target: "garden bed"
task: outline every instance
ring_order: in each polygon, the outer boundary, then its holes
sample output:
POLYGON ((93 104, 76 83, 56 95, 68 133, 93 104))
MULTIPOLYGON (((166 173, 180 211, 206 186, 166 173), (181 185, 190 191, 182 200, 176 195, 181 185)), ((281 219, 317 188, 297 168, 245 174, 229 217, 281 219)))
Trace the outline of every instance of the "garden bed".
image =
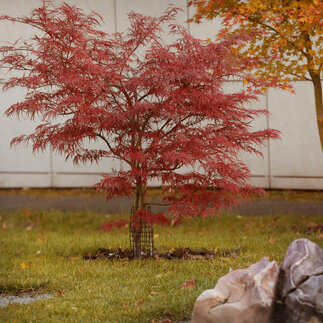
MULTIPOLYGON (((153 252, 153 258, 157 259, 161 258, 170 260, 177 259, 191 259, 206 260, 213 259, 217 257, 231 256, 237 258, 240 251, 240 247, 236 247, 233 251, 225 250, 217 252, 214 252, 206 250, 193 250, 189 248, 175 248, 171 249, 165 252, 153 252)), ((112 260, 119 260, 123 259, 130 260, 134 259, 134 255, 132 250, 119 248, 115 249, 108 249, 100 248, 97 253, 94 254, 90 253, 82 257, 86 260, 94 260, 99 258, 104 258, 112 260)), ((141 259, 149 259, 151 258, 148 253, 142 251, 142 255, 141 259)))

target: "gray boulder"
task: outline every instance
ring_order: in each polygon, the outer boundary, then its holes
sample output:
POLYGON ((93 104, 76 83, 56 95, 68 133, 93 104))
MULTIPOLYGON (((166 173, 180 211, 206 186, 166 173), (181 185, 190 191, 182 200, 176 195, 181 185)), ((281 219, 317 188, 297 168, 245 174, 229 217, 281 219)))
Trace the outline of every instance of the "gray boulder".
POLYGON ((279 281, 279 294, 280 298, 285 298, 290 292, 294 290, 303 282, 310 277, 316 275, 323 274, 323 250, 316 244, 307 239, 297 239, 292 242, 289 247, 280 268, 279 281))
POLYGON ((278 305, 280 308, 275 307, 273 315, 273 322, 280 322, 283 318, 285 322, 293 323, 318 322, 323 322, 323 250, 316 244, 306 239, 297 239, 291 243, 288 249, 280 268, 278 287, 278 301, 285 306, 278 305))
POLYGON ((323 275, 318 276, 313 276, 308 279, 303 283, 294 291, 287 295, 285 302, 288 312, 289 321, 296 322, 307 322, 316 318, 318 322, 323 322, 323 275))
POLYGON ((230 323, 256 323, 260 322, 264 323, 269 322, 275 294, 276 285, 278 280, 279 268, 275 261, 271 262, 265 256, 263 259, 247 268, 233 271, 222 277, 218 281, 214 289, 204 291, 197 299, 193 310, 192 319, 192 323, 209 323, 213 322, 230 323))

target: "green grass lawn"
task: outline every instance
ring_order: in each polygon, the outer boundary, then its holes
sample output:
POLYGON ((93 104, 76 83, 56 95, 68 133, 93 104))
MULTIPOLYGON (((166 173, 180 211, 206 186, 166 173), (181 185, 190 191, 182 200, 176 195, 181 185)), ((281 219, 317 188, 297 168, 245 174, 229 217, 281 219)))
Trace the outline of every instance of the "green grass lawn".
POLYGON ((195 300, 203 290, 214 287, 218 279, 232 269, 244 268, 266 256, 281 263, 289 244, 296 238, 306 237, 323 247, 323 234, 319 232, 308 234, 306 229, 309 222, 322 223, 323 217, 295 217, 282 215, 273 217, 246 217, 227 215, 206 220, 195 219, 174 227, 155 228, 155 243, 156 249, 165 251, 177 247, 203 248, 215 251, 230 251, 240 246, 240 253, 237 258, 225 256, 210 260, 157 260, 135 261, 83 260, 83 255, 96 252, 100 248, 128 248, 128 233, 126 228, 123 232, 100 233, 99 228, 102 223, 112 218, 102 214, 87 212, 31 211, 29 213, 22 210, 16 213, 0 212, 0 292, 7 294, 16 294, 25 291, 44 292, 54 294, 54 298, 23 305, 11 304, 4 308, 0 308, 0 322, 159 322, 166 318, 172 321, 189 320, 195 300), (194 279, 196 286, 187 288, 182 286, 185 281, 194 279))

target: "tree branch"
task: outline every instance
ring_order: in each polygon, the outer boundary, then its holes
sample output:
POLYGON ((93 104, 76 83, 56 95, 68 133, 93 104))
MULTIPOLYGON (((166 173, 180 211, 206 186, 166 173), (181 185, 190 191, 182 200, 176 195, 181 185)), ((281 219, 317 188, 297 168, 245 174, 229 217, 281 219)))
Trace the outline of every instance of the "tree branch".
POLYGON ((163 204, 165 203, 163 203, 151 202, 147 202, 142 205, 146 206, 150 205, 163 206, 169 206, 172 204, 168 203, 163 204))
POLYGON ((273 27, 265 23, 260 21, 259 19, 250 17, 242 14, 239 14, 242 16, 246 18, 252 22, 256 23, 262 26, 266 29, 268 29, 272 31, 276 34, 283 39, 285 39, 291 46, 295 48, 299 51, 306 57, 306 52, 305 52, 297 46, 292 42, 285 37, 278 31, 273 27))
POLYGON ((107 139, 102 135, 98 133, 93 133, 97 136, 103 140, 107 145, 112 153, 120 159, 124 161, 131 166, 131 163, 127 160, 124 158, 114 150, 107 139))

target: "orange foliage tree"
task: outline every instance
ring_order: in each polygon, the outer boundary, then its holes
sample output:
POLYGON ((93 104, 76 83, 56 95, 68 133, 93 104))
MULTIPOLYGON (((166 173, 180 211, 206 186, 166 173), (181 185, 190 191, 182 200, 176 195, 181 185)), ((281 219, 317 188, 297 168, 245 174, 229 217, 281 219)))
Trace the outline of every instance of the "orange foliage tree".
POLYGON ((259 76, 270 77, 277 77, 287 83, 291 80, 308 80, 312 82, 314 87, 315 101, 317 120, 321 145, 323 150, 323 118, 322 87, 321 82, 323 58, 323 0, 268 0, 264 1, 258 0, 194 0, 190 2, 197 8, 194 18, 195 22, 200 22, 202 18, 211 19, 221 16, 223 23, 223 28, 218 37, 222 37, 229 33, 245 31, 254 33, 255 37, 243 47, 239 48, 240 52, 246 55, 254 55, 264 57, 270 57, 269 63, 257 72, 259 76))

